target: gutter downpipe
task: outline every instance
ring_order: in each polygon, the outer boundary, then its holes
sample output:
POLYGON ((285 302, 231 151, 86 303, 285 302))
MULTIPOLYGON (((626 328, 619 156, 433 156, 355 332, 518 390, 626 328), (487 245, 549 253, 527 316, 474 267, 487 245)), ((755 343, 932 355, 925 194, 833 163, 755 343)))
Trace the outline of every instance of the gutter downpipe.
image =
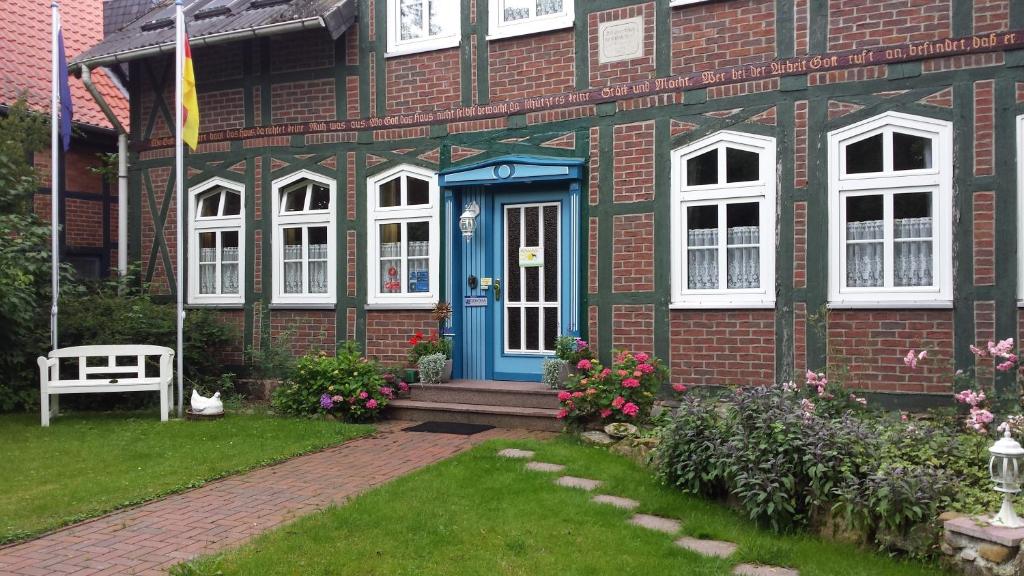
POLYGON ((85 86, 114 128, 118 136, 118 275, 123 278, 127 273, 127 224, 128 176, 127 172, 128 136, 123 126, 105 99, 92 82, 90 68, 85 65, 81 65, 81 78, 85 86))
MULTIPOLYGON (((326 23, 322 17, 318 16, 279 24, 272 24, 234 31, 193 38, 189 40, 193 48, 231 42, 243 39, 255 38, 317 28, 326 28, 326 23)), ((79 67, 84 68, 89 67, 106 66, 116 63, 121 63, 167 53, 174 53, 175 49, 174 42, 121 52, 84 60, 71 64, 72 68, 79 67)))

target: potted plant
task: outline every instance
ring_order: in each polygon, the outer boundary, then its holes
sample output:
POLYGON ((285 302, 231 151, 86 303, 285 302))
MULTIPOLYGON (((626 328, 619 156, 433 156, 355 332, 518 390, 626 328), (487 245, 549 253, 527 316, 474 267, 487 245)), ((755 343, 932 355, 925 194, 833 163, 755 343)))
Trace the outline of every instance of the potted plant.
POLYGON ((594 353, 587 342, 575 336, 564 335, 556 338, 555 349, 557 358, 565 361, 566 365, 564 374, 561 380, 563 383, 568 376, 575 373, 581 360, 592 360, 595 358, 594 353))
POLYGON ((445 381, 446 372, 450 378, 450 367, 451 361, 441 352, 422 355, 419 359, 418 364, 421 378, 424 383, 435 384, 445 381))
MULTIPOLYGON (((444 356, 445 360, 440 382, 450 381, 452 369, 451 352, 452 347, 449 339, 440 337, 437 331, 432 331, 430 336, 426 336, 421 332, 416 332, 409 341, 411 348, 408 357, 411 364, 419 366, 421 357, 436 354, 440 354, 444 356)), ((420 379, 425 382, 426 379, 421 373, 420 379)))

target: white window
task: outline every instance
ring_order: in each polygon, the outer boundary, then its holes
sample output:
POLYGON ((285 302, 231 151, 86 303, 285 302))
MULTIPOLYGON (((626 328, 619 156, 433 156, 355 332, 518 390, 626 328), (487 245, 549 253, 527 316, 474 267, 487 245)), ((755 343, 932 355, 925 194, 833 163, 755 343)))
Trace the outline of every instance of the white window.
POLYGON ((489 0, 490 23, 489 28, 489 38, 496 38, 535 33, 573 26, 574 13, 573 0, 489 0))
POLYGON ((459 44, 461 31, 460 0, 388 0, 388 47, 387 52, 389 56, 454 47, 459 44))
POLYGON ((670 6, 680 6, 685 5, 702 3, 712 1, 710 0, 671 0, 670 6))
POLYGON ((368 272, 369 284, 368 303, 379 305, 434 305, 439 299, 439 195, 436 174, 428 170, 413 166, 405 165, 387 171, 368 180, 368 272))
POLYGON ((274 302, 289 304, 333 304, 335 295, 335 272, 337 259, 335 221, 336 186, 334 181, 309 171, 300 171, 273 182, 273 214, 274 302))
POLYGON ((951 224, 952 220, 952 130, 950 122, 890 112, 829 133, 829 303, 835 307, 884 307, 897 305, 952 306, 951 224))
POLYGON ((1018 210, 1018 225, 1017 229, 1018 247, 1018 278, 1017 282, 1018 288, 1018 301, 1024 306, 1024 233, 1021 232, 1024 230, 1024 115, 1017 116, 1017 160, 1016 164, 1018 169, 1018 198, 1017 202, 1018 210))
POLYGON ((774 138, 738 132, 722 131, 672 152, 672 308, 770 307, 774 305, 774 287, 776 147, 774 138))
POLYGON ((214 178, 190 189, 188 210, 190 223, 188 283, 189 302, 195 304, 241 304, 244 300, 242 255, 244 255, 244 218, 243 185, 218 178, 214 178))

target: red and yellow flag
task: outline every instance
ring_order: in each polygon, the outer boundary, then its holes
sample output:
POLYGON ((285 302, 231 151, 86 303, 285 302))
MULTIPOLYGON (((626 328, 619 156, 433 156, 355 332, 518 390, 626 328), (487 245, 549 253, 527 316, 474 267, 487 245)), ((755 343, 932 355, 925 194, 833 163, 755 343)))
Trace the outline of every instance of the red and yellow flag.
POLYGON ((198 144, 199 124, 199 112, 193 65, 188 35, 184 34, 184 52, 182 94, 183 121, 182 140, 189 145, 190 149, 194 151, 198 144))

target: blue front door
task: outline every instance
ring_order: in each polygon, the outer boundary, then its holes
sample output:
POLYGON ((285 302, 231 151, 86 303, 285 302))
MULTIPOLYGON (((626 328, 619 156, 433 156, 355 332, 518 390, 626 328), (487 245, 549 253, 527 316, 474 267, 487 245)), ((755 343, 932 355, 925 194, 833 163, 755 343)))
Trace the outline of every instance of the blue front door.
POLYGON ((537 191, 497 192, 492 198, 489 235, 490 269, 493 280, 489 313, 490 377, 500 380, 540 381, 543 361, 553 356, 556 337, 563 333, 569 313, 569 251, 566 245, 569 213, 566 193, 537 191))

